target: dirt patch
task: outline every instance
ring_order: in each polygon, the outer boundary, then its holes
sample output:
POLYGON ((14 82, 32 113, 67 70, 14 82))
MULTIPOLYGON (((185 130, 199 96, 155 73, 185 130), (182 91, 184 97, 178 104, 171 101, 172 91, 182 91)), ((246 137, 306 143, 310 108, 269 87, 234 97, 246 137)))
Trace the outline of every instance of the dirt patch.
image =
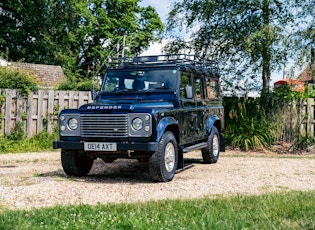
POLYGON ((89 175, 85 177, 75 178, 66 176, 61 167, 59 152, 16 154, 0 155, 0 205, 12 209, 29 209, 35 207, 45 207, 57 205, 78 204, 116 203, 121 202, 132 202, 167 199, 209 197, 213 197, 217 195, 256 194, 275 191, 292 190, 315 190, 315 156, 278 155, 271 152, 247 153, 229 150, 220 155, 219 163, 207 165, 202 163, 200 151, 185 156, 186 166, 184 170, 178 170, 173 180, 168 183, 155 183, 151 181, 146 163, 141 163, 136 160, 120 159, 109 164, 97 159, 89 175))

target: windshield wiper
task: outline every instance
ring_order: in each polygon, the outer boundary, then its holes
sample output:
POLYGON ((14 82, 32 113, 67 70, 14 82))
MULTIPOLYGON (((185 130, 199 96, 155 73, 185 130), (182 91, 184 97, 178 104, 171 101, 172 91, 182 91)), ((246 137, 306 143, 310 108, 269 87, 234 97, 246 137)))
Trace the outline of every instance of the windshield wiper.
POLYGON ((161 86, 154 88, 155 89, 171 89, 169 87, 165 86, 161 86))
POLYGON ((130 90, 126 88, 122 88, 122 89, 115 90, 114 93, 119 94, 126 92, 129 92, 130 90))

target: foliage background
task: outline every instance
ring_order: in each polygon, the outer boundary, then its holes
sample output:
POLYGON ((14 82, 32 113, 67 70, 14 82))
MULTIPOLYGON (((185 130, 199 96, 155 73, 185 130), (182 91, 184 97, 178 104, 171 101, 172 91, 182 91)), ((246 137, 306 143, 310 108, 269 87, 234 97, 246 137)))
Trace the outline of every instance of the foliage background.
POLYGON ((224 86, 244 95, 250 86, 251 90, 261 91, 262 97, 270 91, 271 72, 282 70, 291 60, 296 66, 305 65, 310 59, 310 49, 314 47, 315 33, 314 0, 263 0, 259 1, 255 0, 229 0, 225 1, 207 0, 176 0, 170 12, 167 28, 171 37, 175 39, 171 41, 165 49, 170 53, 185 52, 190 52, 213 59, 218 60, 223 74, 224 86), (178 31, 186 28, 186 34, 190 34, 189 39, 181 37, 178 31))
POLYGON ((306 132, 301 132, 300 126, 305 120, 305 116, 302 112, 306 98, 314 98, 309 93, 294 92, 288 87, 283 87, 267 95, 263 98, 231 97, 224 97, 223 102, 225 109, 225 124, 226 128, 224 134, 227 144, 232 147, 241 149, 246 151, 272 148, 273 145, 288 145, 290 146, 282 150, 286 151, 306 150, 315 144, 315 137, 306 132))
POLYGON ((116 53, 121 53, 123 38, 125 35, 125 42, 128 47, 125 52, 131 55, 138 54, 149 46, 151 42, 160 40, 163 29, 163 25, 155 9, 151 7, 142 7, 138 6, 139 0, 58 0, 54 1, 44 0, 24 0, 22 1, 10 0, 0 2, 0 55, 9 60, 33 63, 60 65, 66 70, 64 71, 70 80, 66 83, 79 81, 92 78, 103 71, 109 58, 116 56, 116 53), (117 44, 121 44, 119 49, 117 51, 117 44))

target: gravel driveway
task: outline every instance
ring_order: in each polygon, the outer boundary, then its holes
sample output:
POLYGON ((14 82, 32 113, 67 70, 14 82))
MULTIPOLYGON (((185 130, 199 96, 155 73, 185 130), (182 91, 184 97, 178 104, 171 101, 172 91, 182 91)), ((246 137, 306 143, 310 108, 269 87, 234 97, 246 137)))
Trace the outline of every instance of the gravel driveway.
POLYGON ((209 165, 200 163, 201 157, 199 151, 187 156, 186 168, 177 172, 173 180, 168 183, 153 183, 150 179, 148 172, 147 165, 136 160, 127 160, 123 159, 117 160, 110 164, 106 164, 101 160, 96 160, 88 177, 76 178, 67 177, 62 170, 59 152, 15 154, 0 155, 0 206, 12 209, 26 209, 53 206, 59 204, 63 205, 72 204, 88 204, 147 201, 154 200, 184 198, 213 197, 217 195, 256 194, 274 191, 295 190, 315 190, 315 156, 286 157, 269 154, 265 155, 257 154, 246 155, 230 151, 221 154, 218 163, 209 165))

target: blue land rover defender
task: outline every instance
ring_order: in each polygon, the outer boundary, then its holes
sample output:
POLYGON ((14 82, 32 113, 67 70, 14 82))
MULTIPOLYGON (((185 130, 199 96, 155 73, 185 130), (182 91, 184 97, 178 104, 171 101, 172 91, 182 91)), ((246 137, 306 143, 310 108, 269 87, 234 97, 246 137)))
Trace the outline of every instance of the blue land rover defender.
POLYGON ((224 127, 224 109, 222 105, 218 68, 214 61, 199 59, 191 55, 177 55, 142 56, 133 58, 120 58, 113 60, 106 72, 99 92, 91 91, 95 102, 81 106, 79 109, 64 109, 59 116, 60 140, 53 142, 54 149, 61 148, 61 161, 65 174, 73 176, 84 176, 88 174, 95 159, 100 158, 107 162, 112 162, 118 158, 135 158, 148 164, 150 176, 156 182, 167 182, 173 179, 176 169, 184 166, 183 154, 192 151, 201 150, 204 163, 214 163, 218 161, 220 151, 224 151, 224 140, 222 134, 224 127))

